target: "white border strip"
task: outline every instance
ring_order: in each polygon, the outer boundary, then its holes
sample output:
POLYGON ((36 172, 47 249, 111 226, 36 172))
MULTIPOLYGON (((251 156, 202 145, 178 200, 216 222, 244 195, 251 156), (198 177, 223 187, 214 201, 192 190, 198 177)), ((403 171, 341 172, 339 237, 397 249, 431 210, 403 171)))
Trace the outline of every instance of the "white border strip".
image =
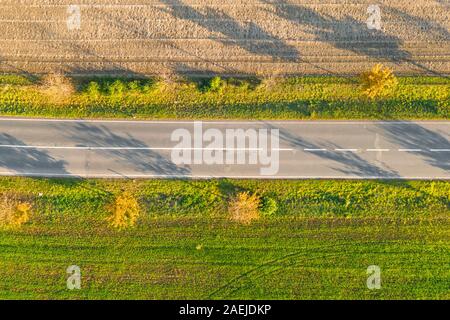
POLYGON ((41 118, 30 118, 8 117, 0 117, 0 121, 47 122, 64 122, 87 123, 113 123, 156 124, 192 124, 195 122, 202 122, 206 124, 221 124, 225 125, 234 124, 251 124, 255 125, 268 124, 305 124, 309 125, 322 124, 356 125, 361 124, 433 124, 450 125, 450 121, 441 120, 443 121, 388 121, 366 120, 362 121, 356 120, 352 121, 346 120, 338 121, 340 120, 318 120, 320 121, 312 120, 257 120, 253 121, 239 120, 162 120, 153 120, 109 119, 63 119, 41 118))
MULTIPOLYGON (((35 145, 0 145, 0 148, 30 149, 40 149, 85 150, 158 150, 162 151, 183 150, 219 151, 259 151, 266 150, 263 148, 225 148, 227 147, 220 148, 198 147, 188 147, 184 148, 180 147, 128 147, 124 146, 116 147, 78 146, 57 146, 35 145)), ((324 148, 311 149, 311 148, 298 149, 292 148, 273 148, 267 150, 272 151, 294 151, 317 152, 325 152, 329 151, 344 152, 355 152, 362 151, 365 149, 337 149, 331 150, 324 148)), ((419 149, 398 149, 399 152, 422 152, 427 150, 419 149)), ((392 149, 366 149, 367 152, 388 152, 392 149)), ((430 152, 450 152, 450 149, 429 149, 430 152)))
POLYGON ((441 176, 431 177, 427 176, 423 177, 414 176, 396 177, 372 176, 276 176, 234 175, 169 175, 147 174, 82 174, 60 173, 62 174, 54 173, 24 173, 0 172, 0 176, 34 177, 51 178, 63 177, 84 178, 149 178, 172 179, 219 179, 223 178, 238 179, 283 179, 287 180, 292 179, 302 179, 306 180, 311 179, 325 179, 348 180, 360 180, 364 179, 379 180, 450 180, 450 176, 441 176))

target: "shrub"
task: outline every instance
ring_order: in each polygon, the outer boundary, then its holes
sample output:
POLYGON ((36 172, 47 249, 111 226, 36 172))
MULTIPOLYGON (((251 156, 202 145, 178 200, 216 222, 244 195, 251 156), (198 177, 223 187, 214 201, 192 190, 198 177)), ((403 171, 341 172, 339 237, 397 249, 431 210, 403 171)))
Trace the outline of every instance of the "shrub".
POLYGON ((97 99, 100 95, 101 91, 101 87, 100 86, 97 82, 93 81, 91 81, 88 85, 86 91, 86 92, 90 98, 95 99, 97 99))
POLYGON ((61 74, 47 74, 41 79, 42 89, 43 93, 47 95, 53 103, 62 103, 66 102, 68 98, 74 94, 76 90, 74 83, 71 79, 61 74))
POLYGON ((111 95, 121 96, 126 92, 127 88, 127 85, 122 81, 118 79, 111 84, 110 84, 108 88, 110 96, 111 95))
POLYGON ((3 194, 0 198, 0 226, 12 228, 18 228, 24 224, 29 221, 31 213, 32 207, 30 203, 21 200, 16 196, 8 194, 3 194))
POLYGON ((262 79, 260 84, 259 85, 260 88, 265 90, 268 91, 272 91, 274 90, 282 84, 283 80, 278 77, 274 75, 273 76, 265 77, 262 79))
POLYGON ((260 215, 261 198, 256 194, 251 194, 248 192, 240 192, 232 201, 229 206, 229 210, 232 220, 245 224, 249 224, 253 221, 259 219, 260 215))
POLYGON ((16 74, 4 74, 0 75, 0 85, 9 85, 26 86, 34 84, 35 80, 37 79, 33 76, 28 76, 16 74))
POLYGON ((222 77, 217 76, 213 78, 212 78, 210 82, 209 89, 210 91, 215 92, 219 91, 222 87, 223 86, 223 82, 221 78, 222 77))
POLYGON ((142 90, 143 86, 139 80, 135 80, 128 83, 128 89, 132 92, 136 93, 140 93, 142 90))
POLYGON ((112 213, 107 219, 111 226, 118 229, 122 229, 130 227, 133 227, 136 223, 140 213, 140 207, 138 201, 131 193, 125 192, 120 195, 116 197, 114 202, 110 209, 112 213))
POLYGON ((261 202, 261 206, 260 210, 261 214, 265 216, 269 216, 273 214, 278 210, 278 206, 277 201, 270 197, 263 197, 261 202))
POLYGON ((376 97, 385 95, 391 91, 397 86, 398 82, 393 72, 390 68, 386 67, 381 64, 377 64, 368 72, 364 72, 361 76, 361 80, 365 96, 366 95, 372 99, 376 97))

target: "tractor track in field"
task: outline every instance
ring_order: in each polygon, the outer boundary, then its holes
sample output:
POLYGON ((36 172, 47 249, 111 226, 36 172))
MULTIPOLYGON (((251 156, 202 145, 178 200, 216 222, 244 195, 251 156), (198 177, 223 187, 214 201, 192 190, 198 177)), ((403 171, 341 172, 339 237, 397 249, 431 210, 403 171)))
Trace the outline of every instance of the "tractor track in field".
MULTIPOLYGON (((230 299, 231 295, 241 290, 243 287, 242 281, 250 280, 250 281, 279 271, 285 268, 293 266, 302 262, 310 261, 319 258, 326 258, 338 256, 342 252, 335 252, 312 257, 307 256, 312 252, 317 252, 316 249, 323 249, 344 248, 348 245, 355 244, 350 241, 348 242, 316 247, 307 247, 302 249, 265 262, 237 276, 215 290, 208 295, 206 299, 211 299, 222 293, 226 293, 218 298, 230 299), (266 270, 270 268, 267 272, 266 270)), ((392 241, 384 241, 382 242, 376 242, 376 244, 384 244, 388 242, 394 242, 392 241)), ((369 244, 374 243, 374 241, 367 241, 363 244, 369 244)))
MULTIPOLYGON (((277 273, 285 269, 299 264, 318 259, 324 259, 342 256, 343 251, 338 251, 330 253, 325 253, 315 256, 310 257, 312 253, 317 252, 317 249, 331 249, 335 248, 342 249, 355 243, 351 241, 343 243, 313 247, 306 247, 302 249, 268 261, 261 264, 243 273, 232 279, 209 294, 205 299, 211 299, 215 298, 224 299, 233 299, 233 295, 243 289, 246 281, 254 281, 259 278, 277 273)), ((363 244, 368 245, 372 244, 377 245, 385 245, 391 243, 399 243, 402 241, 393 239, 384 241, 376 240, 359 242, 359 244, 363 244)))

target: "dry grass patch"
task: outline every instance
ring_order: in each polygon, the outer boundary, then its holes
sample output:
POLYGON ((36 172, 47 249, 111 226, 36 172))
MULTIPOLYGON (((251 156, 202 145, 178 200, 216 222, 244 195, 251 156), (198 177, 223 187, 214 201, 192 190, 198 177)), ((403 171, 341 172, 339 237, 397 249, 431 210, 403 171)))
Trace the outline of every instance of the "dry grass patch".
POLYGON ((378 97, 383 96, 391 92, 397 86, 398 82, 392 70, 388 67, 386 67, 381 64, 377 64, 368 72, 364 72, 361 76, 361 81, 363 86, 364 94, 371 99, 378 97))
POLYGON ((10 228, 19 228, 24 224, 29 221, 32 209, 32 204, 26 201, 22 201, 18 196, 11 194, 2 194, 0 197, 0 226, 10 228))
POLYGON ((132 194, 128 192, 124 192, 116 197, 113 204, 111 205, 110 210, 112 214, 107 219, 111 227, 118 229, 123 229, 133 227, 136 223, 140 214, 140 206, 138 201, 132 194))
POLYGON ((244 224, 249 224, 254 221, 260 219, 260 214, 261 198, 256 194, 251 194, 248 192, 240 192, 231 202, 229 206, 230 218, 234 221, 244 224))

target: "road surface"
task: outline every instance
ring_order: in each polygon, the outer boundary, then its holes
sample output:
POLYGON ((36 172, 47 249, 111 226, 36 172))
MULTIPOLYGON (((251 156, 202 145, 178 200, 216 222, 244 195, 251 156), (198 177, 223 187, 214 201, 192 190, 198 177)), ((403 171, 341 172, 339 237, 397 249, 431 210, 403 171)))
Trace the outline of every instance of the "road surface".
POLYGON ((398 73, 450 75, 450 13, 448 0, 350 0, 346 1, 298 0, 88 0, 1 0, 0 5, 0 71, 37 73, 60 72, 75 74, 171 74, 277 75, 286 74, 356 74, 367 70, 379 61, 390 66, 398 73), (379 5, 379 12, 372 8, 373 3, 379 5))
POLYGON ((242 178, 280 178, 303 179, 335 178, 342 179, 450 179, 450 121, 406 122, 312 121, 196 122, 197 129, 201 126, 201 138, 209 131, 225 138, 230 129, 253 130, 257 132, 277 133, 279 138, 278 145, 269 135, 267 149, 261 141, 253 150, 248 143, 244 146, 223 144, 223 148, 210 146, 210 142, 200 140, 189 145, 179 146, 180 141, 173 132, 188 132, 194 140, 194 121, 97 121, 0 118, 0 175, 12 176, 76 177, 127 178, 164 178, 185 177, 200 178, 219 177, 242 178), (250 153, 262 151, 263 147, 270 156, 273 161, 250 163, 250 153), (194 154, 199 155, 199 162, 192 164, 181 163, 172 155, 187 151, 194 160, 194 154), (230 151, 245 152, 245 162, 240 164, 226 161, 225 154, 230 151), (224 156, 223 164, 208 164, 205 155, 209 151, 223 151, 214 155, 224 156), (262 174, 262 168, 269 168, 271 164, 276 172, 262 174))

